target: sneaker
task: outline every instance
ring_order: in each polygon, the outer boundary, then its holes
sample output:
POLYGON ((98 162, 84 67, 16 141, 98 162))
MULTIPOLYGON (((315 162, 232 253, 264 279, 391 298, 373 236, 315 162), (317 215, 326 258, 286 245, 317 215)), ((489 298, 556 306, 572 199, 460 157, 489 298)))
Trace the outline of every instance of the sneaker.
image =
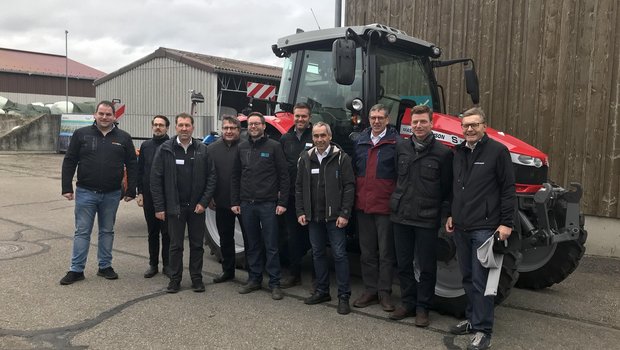
POLYGON ((283 299, 284 296, 282 291, 280 287, 276 287, 272 289, 272 299, 275 300, 279 300, 283 299))
POLYGON ((110 280, 118 279, 118 275, 111 266, 103 269, 99 269, 97 273, 97 276, 100 276, 110 280))
POLYGON ((471 324, 469 320, 464 320, 453 326, 450 329, 450 333, 457 335, 463 335, 468 334, 472 332, 472 328, 471 324))
POLYGON ((192 288, 194 292, 199 293, 205 292, 205 287, 204 283, 200 280, 198 280, 192 282, 192 288))
POLYGON ((476 332, 474 336, 472 337, 471 341, 472 342, 468 345, 467 350, 480 350, 489 349, 491 345, 491 339, 490 335, 488 335, 482 332, 476 332))
POLYGON ((156 266, 149 266, 149 267, 144 274, 144 278, 151 278, 155 276, 158 272, 158 267, 156 266))
POLYGON ((168 285, 165 291, 168 293, 176 293, 180 291, 180 281, 173 281, 171 280, 168 285))
POLYGON ((351 310, 350 307, 349 302, 349 298, 347 297, 340 297, 337 309, 338 314, 344 315, 349 314, 351 310))
POLYGON ((260 290, 262 287, 260 283, 252 282, 248 282, 248 283, 241 287, 238 292, 240 293, 238 294, 247 294, 257 290, 260 290))
POLYGON ((75 282, 80 281, 85 279, 84 274, 85 273, 81 272, 68 271, 66 275, 60 280, 60 284, 63 285, 69 285, 74 283, 75 282))
POLYGON ((304 303, 308 305, 312 305, 330 301, 332 300, 330 295, 326 293, 322 293, 316 292, 304 300, 304 303))
POLYGON ((294 286, 300 285, 302 284, 300 276, 288 276, 284 278, 283 278, 280 283, 281 288, 284 289, 290 288, 294 286))

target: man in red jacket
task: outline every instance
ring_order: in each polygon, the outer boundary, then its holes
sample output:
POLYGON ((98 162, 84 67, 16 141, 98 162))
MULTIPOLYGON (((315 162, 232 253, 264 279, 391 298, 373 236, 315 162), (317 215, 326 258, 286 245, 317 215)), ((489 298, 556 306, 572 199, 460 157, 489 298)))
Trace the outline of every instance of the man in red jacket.
POLYGON ((356 175, 356 202, 361 262, 362 277, 365 287, 365 292, 353 302, 355 307, 362 308, 373 304, 380 303, 384 311, 391 312, 395 309, 391 299, 391 295, 395 261, 394 243, 390 215, 390 197, 395 188, 397 175, 395 167, 396 145, 399 137, 396 129, 389 125, 388 109, 383 105, 378 104, 370 108, 369 117, 370 127, 365 130, 355 144, 355 150, 353 162, 356 175))

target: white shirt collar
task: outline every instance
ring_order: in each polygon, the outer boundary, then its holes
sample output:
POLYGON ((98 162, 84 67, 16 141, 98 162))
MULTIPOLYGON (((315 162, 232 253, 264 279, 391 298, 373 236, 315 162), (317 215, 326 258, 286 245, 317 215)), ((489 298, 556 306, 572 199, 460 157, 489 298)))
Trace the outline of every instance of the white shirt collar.
POLYGON ((374 136, 371 130, 371 140, 373 144, 374 145, 375 145, 386 135, 387 129, 386 127, 378 136, 374 136))
POLYGON ((318 149, 316 148, 315 147, 315 152, 319 161, 320 164, 324 158, 329 154, 331 147, 331 145, 329 145, 323 153, 319 153, 318 149))

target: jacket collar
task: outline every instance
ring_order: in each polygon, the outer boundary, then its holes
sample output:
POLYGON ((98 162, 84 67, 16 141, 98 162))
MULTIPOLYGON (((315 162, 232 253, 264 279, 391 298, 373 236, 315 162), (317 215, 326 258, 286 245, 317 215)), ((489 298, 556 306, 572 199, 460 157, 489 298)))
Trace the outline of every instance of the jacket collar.
MULTIPOLYGON (((483 136, 478 142, 476 146, 476 148, 482 147, 488 142, 489 138, 486 132, 485 132, 483 136)), ((466 145, 466 141, 464 141, 456 146, 457 150, 470 150, 466 145)))
MULTIPOLYGON (((396 128, 391 125, 387 125, 386 134, 375 146, 377 146, 386 143, 396 143, 397 138, 398 134, 396 128)), ((358 140, 358 144, 371 144, 372 146, 371 135, 372 129, 369 127, 362 132, 360 137, 358 140)))

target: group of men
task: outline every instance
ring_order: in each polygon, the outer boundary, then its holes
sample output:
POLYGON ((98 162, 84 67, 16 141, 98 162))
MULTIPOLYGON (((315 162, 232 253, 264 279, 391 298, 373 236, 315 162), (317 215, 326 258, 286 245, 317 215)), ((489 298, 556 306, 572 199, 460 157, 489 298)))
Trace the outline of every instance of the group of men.
POLYGON ((235 219, 239 218, 243 230, 248 278, 238 293, 245 294, 261 289, 263 272, 267 272, 272 299, 283 299, 282 289, 301 284, 301 261, 310 247, 313 259, 313 294, 303 302, 310 305, 330 301, 329 272, 326 247, 329 242, 333 256, 338 287, 338 314, 349 314, 351 293, 345 230, 354 212, 357 219, 364 291, 352 304, 360 309, 378 303, 393 321, 415 316, 415 326, 428 327, 436 278, 436 244, 442 217, 447 217, 445 228, 454 238, 465 291, 469 300, 465 319, 450 330, 456 334, 474 334, 469 349, 489 348, 493 322, 493 296, 484 296, 488 270, 477 260, 476 249, 496 232, 500 240, 505 240, 511 235, 515 196, 510 154, 506 148, 486 135, 484 112, 479 108, 471 108, 462 115, 464 141, 453 151, 434 138, 432 112, 428 106, 414 106, 411 111, 411 137, 404 140, 390 123, 387 107, 379 104, 369 110, 369 126, 356 141, 354 153, 350 158, 332 139, 331 125, 321 122, 310 124, 311 108, 305 102, 293 106, 294 125, 278 142, 267 137, 265 118, 256 111, 247 117, 248 139, 240 140, 240 124, 236 117, 223 117, 222 138, 208 146, 193 137, 193 117, 185 113, 175 118, 176 138, 166 136, 170 121, 163 115, 152 119, 153 138, 142 143, 138 162, 130 135, 114 126, 114 105, 104 100, 97 105, 94 125, 75 131, 63 163, 62 194, 69 200, 75 199, 75 236, 70 270, 60 283, 67 284, 82 280, 95 214, 99 222, 98 275, 110 279, 118 278, 111 265, 114 220, 120 198, 130 200, 137 196, 147 222, 149 249, 149 267, 143 277, 150 278, 159 272, 159 242, 161 238, 162 272, 171 279, 165 291, 173 294, 180 290, 184 233, 187 226, 190 251, 189 270, 194 292, 205 292, 202 276, 206 207, 215 209, 222 254, 222 274, 213 279, 216 284, 235 278, 235 219), (289 274, 282 279, 279 252, 278 218, 284 214, 288 241, 289 274), (402 304, 395 308, 391 297, 395 266, 400 280, 402 304), (122 194, 123 167, 127 174, 127 189, 122 194), (78 173, 75 196, 71 182, 77 167, 78 173), (414 270, 414 258, 419 269, 418 278, 414 270))

